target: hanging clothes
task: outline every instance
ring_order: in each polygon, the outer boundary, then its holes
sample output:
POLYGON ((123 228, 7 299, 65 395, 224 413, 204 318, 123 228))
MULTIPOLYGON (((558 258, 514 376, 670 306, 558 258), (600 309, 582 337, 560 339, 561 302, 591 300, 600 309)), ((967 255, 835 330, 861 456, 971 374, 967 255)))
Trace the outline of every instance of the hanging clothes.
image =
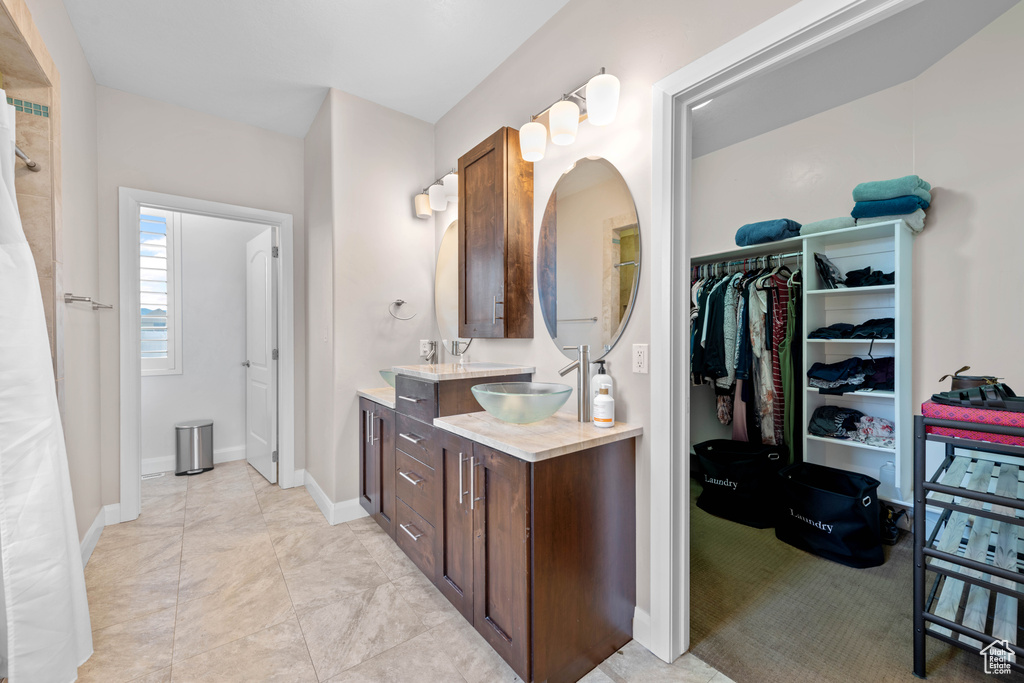
POLYGON ((14 107, 0 103, 0 271, 0 411, 0 561, 2 565, 2 599, 5 616, 0 631, 0 674, 15 682, 70 682, 77 678, 77 669, 92 653, 91 626, 62 425, 57 402, 50 348, 36 267, 20 221, 14 185, 14 107))

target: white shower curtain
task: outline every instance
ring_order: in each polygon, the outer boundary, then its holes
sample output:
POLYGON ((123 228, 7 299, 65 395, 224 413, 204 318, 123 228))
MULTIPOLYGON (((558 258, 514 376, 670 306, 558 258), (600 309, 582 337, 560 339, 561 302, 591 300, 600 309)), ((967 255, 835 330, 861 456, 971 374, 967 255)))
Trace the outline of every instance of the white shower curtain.
POLYGON ((2 600, 6 619, 0 619, 0 665, 11 683, 69 683, 77 678, 77 669, 92 653, 91 627, 62 426, 59 413, 40 288, 34 261, 20 222, 14 186, 15 112, 0 89, 0 269, 0 564, 2 568, 2 600))

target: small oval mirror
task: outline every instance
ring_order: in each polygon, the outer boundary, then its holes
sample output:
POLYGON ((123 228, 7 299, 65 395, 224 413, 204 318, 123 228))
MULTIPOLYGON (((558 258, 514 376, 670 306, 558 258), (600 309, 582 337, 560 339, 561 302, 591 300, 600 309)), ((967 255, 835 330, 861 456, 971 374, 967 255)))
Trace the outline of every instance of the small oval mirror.
POLYGON ((444 232, 438 253, 435 274, 435 312, 440 338, 451 341, 458 338, 459 325, 458 254, 458 221, 453 221, 444 232))
POLYGON ((640 233, 635 206, 629 189, 618 170, 604 158, 588 157, 577 161, 558 181, 545 209, 537 251, 537 276, 542 312, 548 332, 557 346, 567 357, 576 358, 576 351, 565 351, 561 347, 589 344, 593 360, 606 356, 624 331, 636 299, 640 267, 640 233))

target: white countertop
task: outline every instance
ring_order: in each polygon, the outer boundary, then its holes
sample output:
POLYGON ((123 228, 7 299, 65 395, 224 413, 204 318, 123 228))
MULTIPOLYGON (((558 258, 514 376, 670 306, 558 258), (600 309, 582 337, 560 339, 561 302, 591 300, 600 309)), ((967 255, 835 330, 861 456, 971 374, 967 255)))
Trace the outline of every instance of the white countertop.
POLYGON ((430 364, 395 366, 391 369, 396 373, 408 375, 412 377, 434 381, 484 378, 489 377, 536 373, 535 367, 495 363, 471 362, 464 366, 457 363, 430 364))
POLYGON ((612 428, 600 428, 588 423, 578 423, 574 409, 570 411, 561 411, 550 417, 537 422, 523 425, 504 422, 486 412, 480 412, 435 418, 433 422, 434 426, 529 462, 537 462, 551 458, 642 435, 643 427, 617 422, 612 428))
POLYGON ((389 387, 370 389, 365 390, 361 389, 357 391, 358 396, 372 401, 389 408, 395 409, 395 388, 389 387))

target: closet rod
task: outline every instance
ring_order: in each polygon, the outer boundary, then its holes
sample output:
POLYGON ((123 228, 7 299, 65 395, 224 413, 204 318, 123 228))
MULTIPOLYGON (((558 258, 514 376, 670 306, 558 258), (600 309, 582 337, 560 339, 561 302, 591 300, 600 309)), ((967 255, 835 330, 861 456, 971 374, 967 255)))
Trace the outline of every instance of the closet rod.
POLYGON ((803 257, 803 251, 784 254, 769 254, 745 259, 722 262, 707 262, 695 264, 695 266, 716 265, 740 265, 761 260, 786 260, 792 258, 803 257))

